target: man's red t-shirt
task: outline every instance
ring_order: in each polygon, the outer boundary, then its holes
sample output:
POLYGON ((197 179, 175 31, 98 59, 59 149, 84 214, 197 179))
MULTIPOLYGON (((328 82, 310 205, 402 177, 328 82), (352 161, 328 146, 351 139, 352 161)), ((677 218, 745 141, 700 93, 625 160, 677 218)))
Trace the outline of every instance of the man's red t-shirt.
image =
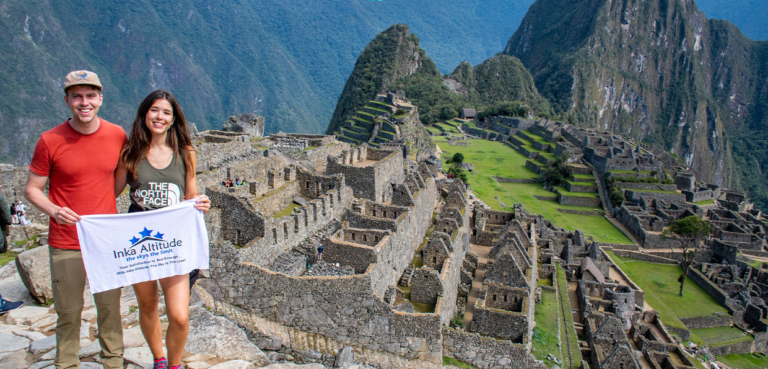
MULTIPOLYGON (((74 130, 67 121, 43 133, 37 143, 29 170, 37 175, 49 177, 49 199, 56 205, 69 208, 79 215, 100 214, 116 214, 116 198, 114 192, 114 172, 117 166, 121 150, 127 139, 125 132, 121 127, 100 118, 100 125, 97 131, 88 135, 84 135, 74 130)), ((75 225, 62 225, 51 218, 48 242, 51 247, 76 250, 80 249, 75 225)))

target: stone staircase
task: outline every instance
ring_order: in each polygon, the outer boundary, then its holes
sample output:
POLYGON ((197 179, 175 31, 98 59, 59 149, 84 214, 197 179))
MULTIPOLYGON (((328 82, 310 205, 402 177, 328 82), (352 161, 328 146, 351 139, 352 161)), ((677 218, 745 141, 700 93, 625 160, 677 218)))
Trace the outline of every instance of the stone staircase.
POLYGON ((405 270, 401 278, 398 283, 401 286, 407 287, 410 286, 412 277, 414 273, 415 269, 413 265, 408 265, 405 270))

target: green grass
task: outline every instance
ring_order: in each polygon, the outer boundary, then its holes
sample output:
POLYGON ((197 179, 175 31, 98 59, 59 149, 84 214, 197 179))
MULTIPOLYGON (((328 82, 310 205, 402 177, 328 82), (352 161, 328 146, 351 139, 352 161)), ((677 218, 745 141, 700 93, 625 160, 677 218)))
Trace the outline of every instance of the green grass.
POLYGON ((582 192, 571 192, 566 189, 567 188, 561 187, 556 187, 558 191, 559 192, 564 196, 578 197, 582 197, 599 198, 599 194, 595 192, 590 193, 582 192))
POLYGON ((542 303, 535 306, 535 320, 537 324, 533 333, 533 340, 532 344, 535 349, 533 353, 536 358, 545 362, 549 367, 553 367, 557 363, 547 359, 548 354, 551 353, 561 359, 563 358, 559 355, 558 320, 559 311, 555 292, 542 290, 542 303))
POLYGON ((498 201, 493 197, 497 196, 510 208, 515 202, 522 203, 529 212, 542 215, 560 227, 570 230, 581 229, 586 235, 591 236, 597 241, 606 243, 631 244, 629 239, 602 216, 589 216, 561 213, 558 209, 585 211, 592 211, 596 208, 562 205, 555 201, 540 201, 533 196, 557 197, 554 193, 543 189, 541 185, 536 183, 499 183, 491 176, 525 179, 534 179, 539 176, 525 166, 527 158, 512 148, 499 142, 480 139, 468 139, 468 146, 447 146, 444 137, 432 137, 443 152, 443 159, 450 157, 457 152, 461 152, 465 157, 465 161, 474 165, 474 172, 470 174, 468 180, 474 192, 495 210, 502 210, 498 201))
POLYGON ((431 305, 427 304, 412 302, 414 301, 409 301, 414 307, 414 311, 421 313, 433 313, 435 310, 435 305, 431 305))
MULTIPOLYGON (((609 170, 608 172, 612 173, 621 174, 637 174, 637 172, 633 170, 609 170)), ((652 172, 650 171, 640 171, 640 174, 649 174, 652 172)))
POLYGON ((445 366, 449 365, 461 368, 467 368, 474 369, 477 367, 462 362, 455 359, 447 356, 443 356, 443 365, 445 366))
POLYGON ((762 354, 755 353, 753 354, 733 354, 717 357, 718 361, 722 362, 732 368, 747 369, 755 369, 768 367, 768 357, 762 354))
POLYGON ((443 132, 438 129, 438 128, 431 126, 426 126, 427 130, 432 133, 437 135, 441 135, 443 132))
POLYGON ((570 351, 571 358, 570 369, 581 368, 581 353, 578 346, 578 340, 576 334, 573 318, 571 311, 570 301, 568 297, 568 283, 563 269, 558 263, 557 267, 558 291, 560 302, 563 308, 561 311, 562 317, 561 324, 561 357, 563 360, 563 367, 567 369, 568 353, 570 351), (569 341, 569 345, 565 345, 565 339, 566 329, 571 338, 569 341), (562 314, 562 310, 564 310, 565 314, 562 314))
POLYGON ((713 205, 715 204, 715 200, 713 199, 708 199, 710 200, 706 200, 695 202, 693 203, 700 206, 713 205))
POLYGON ((752 340, 754 337, 735 327, 718 327, 714 328, 693 329, 690 331, 708 344, 713 345, 720 345, 752 340))
POLYGON ((273 215, 274 218, 278 218, 289 215, 294 211, 292 210, 301 206, 295 203, 293 203, 288 206, 282 210, 278 212, 273 215))
POLYGON ((765 262, 761 262, 751 259, 748 258, 747 264, 757 269, 760 269, 764 263, 765 262))
POLYGON ((13 252, 9 251, 5 252, 7 253, 0 253, 0 266, 3 266, 9 262, 13 261, 16 258, 17 254, 13 252))
MULTIPOLYGON (((679 328, 687 328, 678 318, 686 318, 712 315, 718 312, 727 314, 727 310, 716 301, 700 287, 688 277, 685 283, 683 296, 679 296, 679 284, 677 280, 683 269, 677 265, 667 265, 644 262, 616 256, 612 251, 607 251, 613 262, 627 274, 639 287, 645 291, 645 301, 653 308, 659 311, 661 320, 667 325, 679 328)), ((702 345, 705 341, 692 332, 691 340, 702 345)))
POLYGON ((594 179, 594 176, 591 174, 573 174, 574 179, 575 178, 584 179, 594 179))

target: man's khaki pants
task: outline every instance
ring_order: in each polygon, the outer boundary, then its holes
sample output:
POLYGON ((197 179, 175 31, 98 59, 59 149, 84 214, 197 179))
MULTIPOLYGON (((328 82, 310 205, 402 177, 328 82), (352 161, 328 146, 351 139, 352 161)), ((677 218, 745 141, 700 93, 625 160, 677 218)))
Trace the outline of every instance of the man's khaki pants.
MULTIPOLYGON (((77 250, 67 250, 50 247, 50 263, 55 310, 58 315, 56 329, 57 351, 55 365, 57 369, 78 368, 79 364, 80 335, 81 315, 84 304, 83 296, 86 279, 86 274, 81 252, 77 250)), ((94 299, 97 310, 97 318, 102 364, 107 369, 122 369, 124 348, 120 309, 121 288, 95 294, 94 299)))

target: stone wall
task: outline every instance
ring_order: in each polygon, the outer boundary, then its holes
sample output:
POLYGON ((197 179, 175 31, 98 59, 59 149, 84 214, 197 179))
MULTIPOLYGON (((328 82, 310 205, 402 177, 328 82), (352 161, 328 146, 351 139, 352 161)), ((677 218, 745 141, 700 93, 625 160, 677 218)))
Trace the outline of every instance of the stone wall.
POLYGON ((638 260, 655 263, 666 264, 672 264, 679 265, 679 261, 662 257, 647 253, 642 252, 638 252, 626 250, 614 250, 614 253, 619 256, 632 258, 638 260))
POLYGON ((667 193, 645 192, 639 191, 625 190, 626 198, 630 201, 637 201, 640 197, 657 199, 658 200, 663 200, 669 204, 672 203, 680 203, 686 201, 686 196, 681 193, 667 193))
POLYGON ((616 181, 616 186, 620 188, 627 189, 637 189, 654 190, 673 191, 677 191, 677 186, 672 184, 645 183, 641 183, 616 181))
POLYGON ((317 198, 308 201, 307 205, 296 208, 291 215, 278 218, 274 218, 270 216, 264 217, 255 212, 254 207, 247 198, 239 198, 227 192, 223 186, 215 186, 205 191, 211 199, 211 206, 222 208, 222 219, 227 220, 220 223, 222 239, 244 247, 239 250, 243 261, 260 265, 267 265, 280 254, 291 249, 303 240, 335 219, 340 219, 352 201, 352 190, 345 186, 330 191, 317 198))
POLYGON ((199 173, 213 170, 221 168, 225 166, 247 162, 263 157, 263 153, 251 147, 250 136, 243 134, 234 134, 225 132, 211 131, 200 132, 201 134, 194 139, 194 147, 196 151, 197 165, 197 172, 199 173))
POLYGON ((751 340, 738 343, 728 345, 716 346, 710 346, 709 351, 714 355, 720 356, 722 355, 737 354, 752 353, 755 340, 751 340))
MULTIPOLYGON (((14 202, 20 200, 26 205, 26 213, 25 217, 28 221, 45 225, 49 224, 49 217, 28 202, 24 196, 24 189, 29 171, 28 167, 13 167, 12 165, 0 164, 0 184, 2 184, 2 188, 0 192, 4 197, 9 206, 14 202)), ((47 186, 45 192, 47 195, 47 186)))
POLYGON ((342 277, 290 277, 250 263, 243 263, 239 251, 226 242, 211 244, 211 271, 213 279, 220 290, 218 299, 226 303, 239 306, 258 317, 297 329, 303 332, 313 333, 346 344, 384 351, 412 359, 420 359, 438 363, 442 356, 441 322, 439 316, 434 314, 407 313, 395 311, 372 291, 373 277, 371 273, 373 265, 366 274, 342 277))
POLYGON ((725 292, 707 278, 701 272, 691 267, 688 276, 711 296, 720 304, 725 307, 731 304, 731 300, 725 292))
POLYGON ((443 285, 439 273, 434 269, 427 267, 423 267, 416 269, 412 278, 411 301, 429 305, 437 305, 438 296, 443 295, 443 285))
MULTIPOLYGON (((330 263, 338 263, 341 265, 351 266, 355 269, 355 273, 362 274, 366 272, 371 264, 377 263, 376 248, 351 242, 339 240, 334 237, 323 238, 322 244, 324 248, 323 253, 323 260, 330 263)), ((378 242, 382 244, 389 242, 388 236, 378 242)))
POLYGON ((478 334, 460 331, 443 326, 443 346, 445 355, 482 369, 499 367, 504 368, 512 367, 517 368, 533 368, 540 369, 547 368, 542 362, 538 361, 529 353, 530 345, 523 345, 482 336, 478 334))
POLYGON ((253 210, 266 216, 270 216, 282 210, 293 203, 293 198, 300 195, 300 185, 299 181, 292 181, 279 188, 263 197, 254 199, 253 204, 253 210))
POLYGON ((559 193, 558 194, 559 203, 565 205, 580 206, 587 207, 600 208, 602 204, 600 198, 589 197, 571 196, 565 196, 559 193))
MULTIPOLYGON (((233 180, 238 176, 249 184, 258 182, 260 181, 266 183, 267 173, 272 169, 281 168, 287 165, 283 157, 276 155, 268 157, 258 157, 246 163, 230 163, 215 170, 202 172, 197 174, 197 185, 199 193, 204 193, 205 189, 212 186, 219 185, 226 178, 233 180)), ((268 188, 264 186, 257 192, 251 192, 256 195, 260 195, 268 192, 268 188)))
POLYGON ((569 192, 592 193, 597 193, 597 187, 594 183, 578 183, 566 182, 566 188, 569 192))
POLYGON ((376 201, 385 202, 391 199, 392 193, 392 183, 401 183, 404 178, 404 159, 400 151, 374 149, 365 145, 349 151, 343 151, 341 155, 328 158, 326 170, 327 175, 340 173, 345 175, 346 185, 352 188, 356 198, 364 198, 376 201), (353 165, 364 160, 372 160, 377 162, 369 166, 357 167, 353 165))
POLYGON ((711 328, 720 327, 730 327, 733 323, 733 317, 729 315, 719 316, 712 315, 714 316, 710 316, 687 318, 678 318, 689 329, 711 328))

